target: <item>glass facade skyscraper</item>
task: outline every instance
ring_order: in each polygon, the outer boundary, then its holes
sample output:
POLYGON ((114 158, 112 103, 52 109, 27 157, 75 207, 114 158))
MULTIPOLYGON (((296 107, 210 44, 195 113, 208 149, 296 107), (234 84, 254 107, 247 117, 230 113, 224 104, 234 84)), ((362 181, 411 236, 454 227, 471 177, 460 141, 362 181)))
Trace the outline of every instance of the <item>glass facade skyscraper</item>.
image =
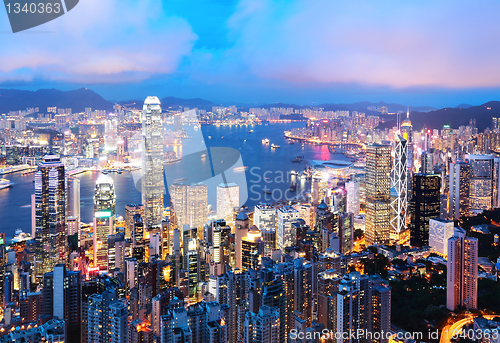
POLYGON ((158 98, 149 96, 144 102, 142 120, 142 186, 142 202, 145 208, 145 227, 148 231, 154 228, 159 229, 161 225, 163 214, 164 187, 163 170, 163 151, 162 118, 162 111, 160 102, 158 98))

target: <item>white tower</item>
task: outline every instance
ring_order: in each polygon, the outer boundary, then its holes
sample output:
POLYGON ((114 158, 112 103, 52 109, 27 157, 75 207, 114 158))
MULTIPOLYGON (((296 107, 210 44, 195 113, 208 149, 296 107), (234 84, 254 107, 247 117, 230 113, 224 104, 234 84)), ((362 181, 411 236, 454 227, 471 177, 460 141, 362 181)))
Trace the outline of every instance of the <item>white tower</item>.
POLYGON ((396 135, 394 144, 395 152, 393 168, 391 175, 391 191, 393 194, 391 201, 391 230, 399 234, 402 231, 406 230, 406 224, 408 200, 408 194, 407 190, 408 184, 408 174, 407 161, 408 151, 407 140, 398 132, 396 135))

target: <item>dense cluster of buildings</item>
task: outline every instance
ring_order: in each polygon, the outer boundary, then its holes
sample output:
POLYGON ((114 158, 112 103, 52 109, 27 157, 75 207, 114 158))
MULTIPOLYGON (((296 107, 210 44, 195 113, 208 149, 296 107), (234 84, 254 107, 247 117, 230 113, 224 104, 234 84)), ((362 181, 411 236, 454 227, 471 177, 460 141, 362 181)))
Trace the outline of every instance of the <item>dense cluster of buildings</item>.
MULTIPOLYGON (((273 343, 318 341, 299 337, 320 337, 323 332, 354 334, 362 331, 366 336, 353 339, 336 338, 331 341, 389 342, 389 336, 368 337, 367 333, 391 332, 391 287, 386 279, 364 273, 359 259, 374 259, 373 245, 379 253, 393 258, 403 256, 424 258, 433 252, 447 259, 447 307, 453 311, 459 308, 477 309, 478 241, 455 224, 454 220, 500 206, 500 159, 489 153, 493 145, 470 143, 478 134, 473 124, 454 130, 446 127, 442 130, 413 132, 409 116, 393 129, 377 130, 378 117, 366 117, 361 113, 304 111, 309 121, 307 127, 290 133, 289 137, 355 144, 364 151, 354 172, 341 177, 325 168, 311 171, 311 191, 308 197, 286 202, 262 203, 251 209, 239 207, 239 184, 227 179, 217 187, 216 208, 210 210, 207 184, 184 184, 180 181, 169 185, 170 204, 164 202, 163 146, 170 135, 176 139, 183 134, 164 132, 162 122, 165 118, 158 97, 147 97, 139 121, 120 122, 130 113, 117 107, 117 118, 105 118, 102 131, 95 122, 55 141, 50 135, 51 148, 25 148, 10 144, 4 146, 6 161, 15 164, 25 157, 33 158, 37 166, 34 179, 32 240, 7 247, 4 237, 0 240, 0 288, 3 319, 0 325, 0 341, 55 342, 260 342, 273 343), (115 184, 105 172, 98 177, 95 186, 92 223, 81 223, 79 180, 67 173, 85 163, 101 167, 103 152, 112 163, 124 165, 131 160, 140 161, 142 203, 126 205, 124 218, 117 216, 115 184), (84 155, 76 161, 64 152, 84 155), (141 146, 138 154, 131 146, 141 146)), ((286 109, 252 110, 246 114, 256 118, 290 113, 286 109)), ((65 129, 73 119, 67 112, 57 114, 56 124, 65 129)), ((221 118, 238 109, 217 107, 209 115, 221 118)), ((89 109, 84 116, 97 121, 103 113, 89 109)), ((176 131, 181 131, 179 119, 173 118, 176 131)), ((493 137, 483 135, 481 139, 493 143, 493 137)), ((208 114, 189 110, 202 118, 208 114)))

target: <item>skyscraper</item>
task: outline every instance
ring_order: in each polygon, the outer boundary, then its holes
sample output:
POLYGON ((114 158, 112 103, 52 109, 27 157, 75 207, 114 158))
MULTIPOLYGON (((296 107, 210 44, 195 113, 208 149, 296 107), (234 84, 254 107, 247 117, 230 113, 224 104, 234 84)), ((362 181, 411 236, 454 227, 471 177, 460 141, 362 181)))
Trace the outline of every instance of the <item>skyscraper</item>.
POLYGON ((51 271, 56 264, 60 262, 66 263, 67 254, 66 233, 66 201, 65 172, 64 165, 58 156, 52 155, 46 155, 38 166, 38 170, 35 175, 35 233, 36 249, 35 253, 36 263, 36 276, 40 278, 46 273, 51 271))
POLYGON ((175 183, 170 186, 170 200, 172 216, 178 228, 186 224, 190 227, 202 228, 207 221, 208 191, 207 185, 200 183, 189 185, 175 183))
POLYGON ((469 201, 470 211, 476 214, 491 208, 498 203, 497 199, 499 194, 498 189, 498 169, 495 165, 496 161, 494 155, 466 155, 470 165, 470 178, 469 201))
POLYGON ((246 313, 245 325, 244 342, 247 343, 280 343, 280 313, 279 308, 273 307, 263 306, 259 308, 258 314, 250 311, 246 313))
POLYGON ((351 212, 355 216, 359 215, 360 209, 360 183, 357 181, 352 180, 346 183, 347 199, 347 212, 351 212))
POLYGON ((391 188, 396 194, 391 203, 391 229, 398 234, 406 229, 407 210, 408 200, 407 198, 408 194, 408 179, 407 156, 408 151, 407 140, 399 134, 397 134, 395 140, 395 154, 392 173, 391 176, 391 188))
POLYGON ((391 146, 374 144, 367 147, 366 158, 366 202, 365 235, 367 244, 382 243, 389 243, 390 213, 390 182, 391 160, 391 146))
POLYGON ((469 163, 462 161, 458 161, 454 163, 450 163, 449 180, 449 218, 457 220, 461 217, 469 214, 470 180, 471 169, 469 163))
POLYGON ((131 204, 129 205, 125 205, 125 239, 130 239, 132 235, 132 232, 134 224, 134 215, 139 214, 143 219, 144 215, 144 206, 141 204, 131 204))
POLYGON ((80 219, 80 179, 75 177, 69 179, 68 182, 69 189, 68 190, 68 216, 77 217, 79 221, 80 219))
POLYGON ((275 207, 268 204, 259 204, 255 206, 254 219, 254 223, 260 230, 269 229, 276 229, 276 211, 275 207))
POLYGON ((233 215, 235 207, 239 207, 239 186, 235 183, 221 183, 217 188, 217 219, 224 219, 228 223, 232 223, 234 220, 233 215))
POLYGON ((423 174, 419 173, 413 175, 413 190, 412 199, 410 203, 410 245, 421 247, 429 244, 429 222, 430 218, 440 217, 440 195, 441 179, 440 175, 434 174, 423 174))
POLYGON ((96 182, 94 201, 94 220, 93 249, 94 267, 98 267, 102 270, 106 270, 108 265, 108 235, 114 234, 114 219, 116 211, 116 199, 113 181, 108 175, 100 175, 96 182))
POLYGON ((478 267, 478 238, 466 237, 466 231, 460 228, 456 228, 454 236, 448 239, 447 279, 447 308, 452 311, 461 306, 471 309, 477 309, 477 289, 478 267))
POLYGON ((448 239, 452 237, 454 233, 455 229, 453 221, 440 218, 436 217, 429 220, 429 245, 434 252, 446 258, 448 249, 448 239))
POLYGON ((278 249, 283 251, 285 247, 295 245, 295 239, 291 229, 293 221, 294 223, 298 218, 298 211, 292 207, 288 206, 285 206, 277 210, 278 216, 277 223, 278 221, 277 230, 277 240, 276 245, 278 249))
POLYGON ((164 181, 163 176, 163 158, 162 111, 159 99, 156 97, 148 96, 144 102, 142 118, 142 171, 143 175, 141 188, 142 192, 142 202, 145 207, 145 218, 144 222, 146 230, 157 229, 161 227, 163 212, 164 181))

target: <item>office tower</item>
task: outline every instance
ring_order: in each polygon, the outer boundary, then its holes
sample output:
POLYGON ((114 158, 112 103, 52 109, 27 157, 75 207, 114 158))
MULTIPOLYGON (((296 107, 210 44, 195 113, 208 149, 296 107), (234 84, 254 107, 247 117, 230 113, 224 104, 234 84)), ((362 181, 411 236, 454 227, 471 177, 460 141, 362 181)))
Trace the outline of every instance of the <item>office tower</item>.
POLYGON ((199 264, 203 262, 198 260, 198 247, 197 240, 194 238, 189 239, 189 243, 187 251, 185 251, 187 264, 186 263, 185 269, 188 270, 188 289, 189 303, 192 304, 198 302, 198 293, 199 271, 199 264))
POLYGON ((407 140, 397 133, 395 140, 395 154, 392 172, 391 175, 391 192, 395 193, 391 203, 391 230, 397 234, 407 229, 406 228, 407 213, 408 201, 408 188, 407 190, 408 182, 408 174, 407 161, 408 151, 407 140))
POLYGON ((137 213, 138 214, 143 218, 144 218, 144 206, 141 204, 133 204, 129 205, 125 205, 125 239, 130 239, 132 235, 132 233, 134 222, 134 217, 137 213))
POLYGON ((457 220, 461 217, 469 214, 470 180, 471 172, 470 163, 462 161, 458 161, 454 163, 450 163, 449 178, 449 218, 457 220))
POLYGON ((283 251, 285 247, 291 246, 296 244, 294 235, 292 235, 291 224, 299 218, 299 214, 297 210, 290 206, 285 206, 278 209, 277 212, 277 241, 276 245, 278 249, 283 251))
POLYGON ((148 96, 144 103, 142 117, 142 183, 141 187, 142 193, 142 201, 145 211, 144 219, 145 229, 149 231, 154 228, 160 228, 163 216, 163 205, 164 184, 163 171, 163 158, 162 111, 159 99, 156 97, 148 96))
POLYGON ((36 250, 35 254, 36 262, 36 275, 39 279, 46 273, 51 271, 56 264, 60 262, 66 262, 67 253, 66 234, 66 208, 65 201, 66 197, 65 188, 65 172, 64 165, 58 156, 52 155, 46 155, 38 166, 38 170, 35 175, 35 232, 36 250))
POLYGON ((123 343, 127 342, 127 337, 129 337, 129 342, 145 342, 147 341, 134 340, 130 340, 131 336, 127 336, 127 328, 129 312, 126 301, 117 300, 109 305, 109 338, 111 343, 123 343))
POLYGON ((67 231, 67 235, 70 236, 75 234, 78 233, 79 229, 79 221, 78 217, 74 216, 68 216, 66 219, 67 231))
POLYGON ((242 269, 242 242, 243 238, 247 235, 249 228, 249 218, 245 212, 241 211, 236 218, 234 227, 235 235, 235 268, 242 269))
POLYGON ((111 289, 107 289, 101 294, 97 293, 93 294, 88 297, 88 311, 87 315, 88 331, 88 343, 100 343, 109 342, 111 339, 111 330, 110 330, 112 322, 115 323, 115 320, 110 315, 111 311, 111 305, 118 301, 117 298, 116 291, 111 289))
POLYGON ((76 177, 73 177, 68 180, 68 210, 67 215, 73 217, 81 218, 80 213, 80 179, 76 177))
POLYGON ((4 291, 3 298, 3 308, 5 309, 9 304, 10 303, 14 301, 14 287, 15 283, 14 278, 14 274, 10 270, 4 272, 4 278, 3 287, 4 291))
POLYGON ((100 270, 106 270, 108 265, 108 260, 107 256, 108 250, 108 235, 113 234, 114 232, 114 220, 116 212, 116 199, 113 181, 108 175, 100 175, 96 182, 94 201, 94 214, 93 237, 93 249, 94 267, 99 267, 100 270))
POLYGON ((285 342, 286 340, 287 334, 291 328, 288 325, 287 318, 293 314, 291 310, 287 314, 287 304, 293 310, 293 302, 289 304, 286 303, 286 296, 283 282, 274 276, 271 270, 266 271, 262 270, 261 275, 262 284, 261 287, 261 297, 260 308, 266 307, 271 308, 276 308, 279 312, 279 332, 280 334, 278 342, 285 342))
POLYGON ((341 274, 337 271, 333 269, 328 269, 318 274, 317 306, 317 314, 318 322, 324 325, 327 330, 332 330, 334 322, 336 319, 336 311, 334 311, 336 293, 338 290, 339 285, 342 278, 341 274))
POLYGON ((294 316, 306 321, 308 326, 311 324, 313 305, 313 264, 302 258, 298 258, 294 260, 294 316))
POLYGON ((385 244, 389 242, 390 226, 390 183, 391 161, 391 147, 384 145, 372 144, 367 147, 366 156, 366 198, 365 237, 367 245, 376 244, 385 244))
POLYGON ((268 256, 270 255, 272 251, 276 249, 276 229, 263 229, 261 230, 263 245, 263 254, 264 256, 268 256))
POLYGON ((234 218, 233 215, 235 207, 239 207, 239 186, 234 183, 221 183, 217 188, 217 219, 224 219, 228 223, 233 223, 234 218))
POLYGON ((414 163, 413 158, 414 154, 413 137, 412 125, 410 120, 409 117, 409 110, 408 108, 407 114, 407 118, 401 123, 401 127, 400 129, 402 137, 407 141, 407 164, 409 173, 412 173, 414 168, 414 163))
POLYGON ((498 205, 498 170, 496 166, 494 155, 466 155, 466 159, 469 161, 470 167, 470 177, 469 202, 470 212, 474 214, 480 213, 484 210, 486 210, 498 205))
POLYGON ((170 186, 170 203, 172 216, 177 227, 181 227, 186 224, 191 227, 202 228, 207 221, 208 195, 208 190, 207 185, 201 183, 189 185, 175 183, 170 186))
POLYGON ((429 244, 429 219, 432 218, 439 217, 440 213, 440 199, 441 177, 436 174, 423 174, 419 173, 413 175, 413 192, 410 204, 410 245, 421 247, 429 244))
POLYGON ((272 206, 268 204, 259 204, 255 206, 254 219, 254 223, 260 230, 269 229, 276 229, 276 209, 272 206))
POLYGON ((125 260, 125 269, 126 283, 129 289, 133 288, 137 285, 138 277, 138 261, 134 258, 129 258, 125 260))
POLYGON ((299 213, 299 218, 302 218, 308 226, 313 227, 314 225, 314 208, 312 205, 308 204, 300 204, 300 203, 293 206, 299 213))
POLYGON ((243 337, 244 327, 245 314, 247 310, 246 305, 246 297, 248 293, 249 286, 246 274, 245 274, 238 270, 234 272, 233 271, 227 272, 227 303, 229 306, 229 328, 228 337, 230 343, 236 343, 243 337))
POLYGON ((258 314, 250 311, 246 313, 245 325, 244 342, 247 343, 280 343, 280 314, 279 309, 274 307, 263 306, 259 308, 258 314))
POLYGON ((145 234, 143 218, 138 214, 136 214, 133 219, 132 240, 132 257, 136 259, 139 263, 144 261, 145 253, 145 237, 144 239, 145 234))
POLYGON ((463 307, 469 309, 477 309, 477 290, 478 268, 478 239, 466 236, 465 230, 456 227, 454 235, 448 239, 447 279, 447 308, 453 312, 459 307, 463 307))
POLYGON ((359 215, 360 209, 360 183, 357 181, 350 181, 346 183, 347 199, 347 212, 351 212, 355 216, 359 215))
POLYGON ((43 281, 42 299, 43 303, 42 308, 42 314, 48 317, 56 317, 66 322, 66 330, 67 340, 71 342, 80 340, 81 328, 81 298, 82 276, 80 271, 68 271, 64 264, 58 264, 54 267, 52 272, 44 274, 43 281))
POLYGON ((339 239, 339 252, 344 255, 350 254, 353 250, 354 234, 353 217, 352 213, 343 212, 339 215, 338 220, 339 224, 338 225, 338 230, 337 235, 339 239))
POLYGON ((426 174, 433 174, 434 172, 433 153, 430 151, 423 151, 421 157, 421 165, 420 172, 426 174))
POLYGON ((125 239, 124 234, 122 231, 121 233, 113 234, 108 235, 107 244, 108 251, 107 252, 107 260, 108 264, 107 269, 108 271, 112 272, 117 268, 120 272, 124 272, 125 250, 125 239))
POLYGON ((42 292, 24 292, 20 294, 19 304, 20 310, 20 316, 23 324, 26 323, 31 323, 36 322, 41 314, 42 300, 42 292))
POLYGON ((246 236, 242 238, 241 245, 241 269, 245 272, 251 269, 255 270, 259 270, 260 262, 261 257, 263 253, 263 246, 262 235, 260 231, 256 226, 252 226, 247 232, 246 236))
POLYGON ((431 218, 429 221, 429 245, 434 252, 446 258, 448 253, 448 239, 454 235, 455 230, 453 221, 440 218, 431 218))

